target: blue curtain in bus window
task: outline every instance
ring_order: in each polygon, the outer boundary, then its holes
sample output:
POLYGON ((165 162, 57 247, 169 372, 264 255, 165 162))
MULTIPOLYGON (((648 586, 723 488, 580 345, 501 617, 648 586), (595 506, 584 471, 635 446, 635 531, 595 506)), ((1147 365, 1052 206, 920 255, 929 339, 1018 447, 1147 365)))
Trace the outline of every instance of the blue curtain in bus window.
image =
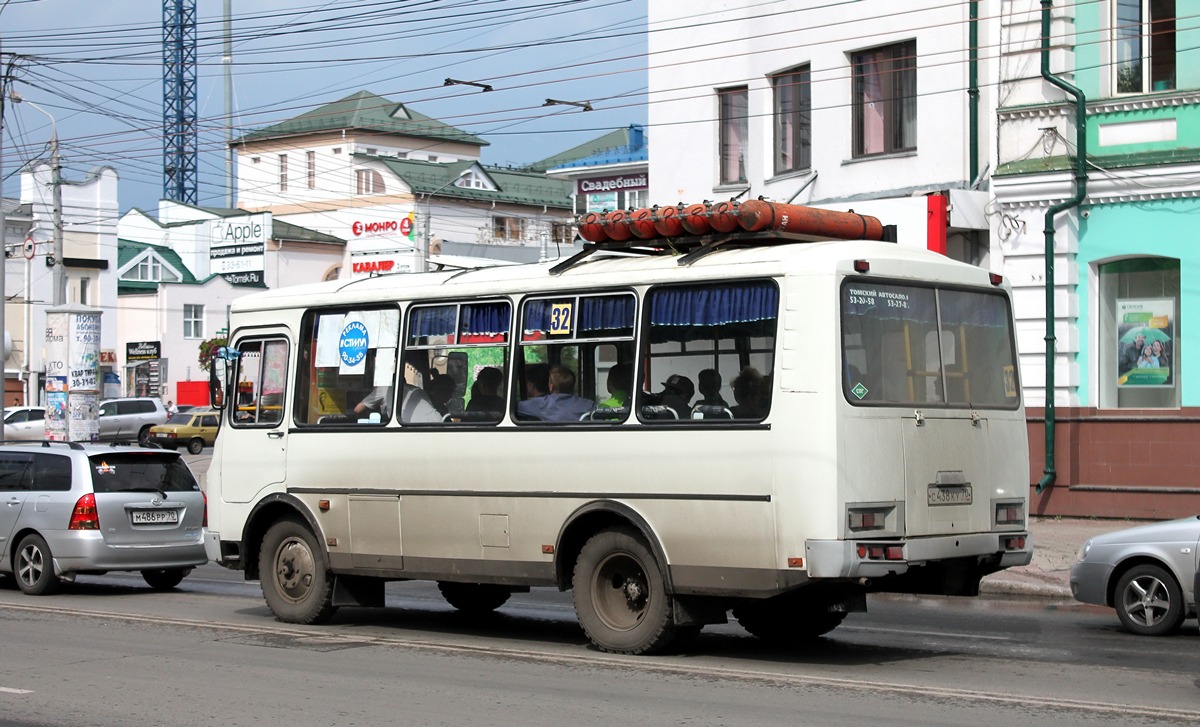
POLYGON ((551 313, 556 303, 560 305, 570 305, 570 299, 562 300, 531 300, 526 302, 524 309, 522 341, 537 341, 547 339, 551 324, 551 313))
POLYGON ((429 343, 426 339, 433 337, 438 337, 437 343, 453 343, 453 336, 456 326, 456 306, 451 306, 415 308, 412 312, 410 326, 409 345, 421 345, 429 343))
POLYGON ((505 302, 491 302, 465 305, 462 308, 462 316, 459 343, 507 343, 510 326, 509 304, 505 302))
POLYGON ((746 284, 698 287, 692 288, 667 288, 654 291, 651 304, 651 337, 654 342, 699 340, 710 338, 719 333, 722 337, 749 336, 774 336, 778 306, 778 292, 774 285, 767 283, 748 283, 746 284))
POLYGON ((589 297, 580 299, 578 321, 578 336, 582 338, 632 338, 634 333, 635 311, 635 303, 633 297, 628 295, 589 297))

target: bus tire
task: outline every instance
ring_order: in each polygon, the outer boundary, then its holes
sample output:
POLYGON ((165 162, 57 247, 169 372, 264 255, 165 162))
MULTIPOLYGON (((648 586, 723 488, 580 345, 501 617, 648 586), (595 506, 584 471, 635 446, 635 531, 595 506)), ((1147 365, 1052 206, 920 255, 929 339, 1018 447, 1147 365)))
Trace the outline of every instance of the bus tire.
POLYGON ((497 585, 450 582, 438 582, 438 588, 445 600, 457 610, 466 614, 480 616, 489 614, 505 604, 511 596, 511 591, 507 588, 497 585))
POLYGON ((829 611, 824 599, 807 599, 800 593, 792 593, 758 602, 747 603, 734 608, 733 615, 744 629, 754 636, 784 647, 795 647, 804 645, 835 629, 845 619, 846 613, 829 611))
POLYGON ((672 621, 672 601, 666 591, 661 569, 649 547, 635 530, 621 527, 599 531, 585 543, 576 562, 573 575, 573 598, 578 619, 586 634, 596 647, 605 652, 636 655, 656 653, 671 648, 678 634, 678 628, 672 621))
POLYGON ((259 555, 259 570, 263 595, 268 605, 278 620, 289 623, 314 624, 328 621, 338 609, 332 604, 333 580, 324 565, 317 539, 306 524, 292 518, 285 518, 273 524, 266 532, 259 555))

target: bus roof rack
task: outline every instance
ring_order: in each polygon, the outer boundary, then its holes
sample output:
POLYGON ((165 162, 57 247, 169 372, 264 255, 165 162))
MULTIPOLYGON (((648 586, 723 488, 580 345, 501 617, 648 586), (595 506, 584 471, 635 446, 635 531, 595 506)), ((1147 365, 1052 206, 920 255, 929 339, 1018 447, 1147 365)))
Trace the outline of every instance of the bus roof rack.
MULTIPOLYGON (((721 249, 744 248, 803 243, 837 241, 843 238, 769 230, 757 232, 739 231, 735 232, 648 239, 635 238, 623 241, 610 240, 599 243, 585 242, 581 251, 552 267, 549 271, 551 275, 558 275, 574 267, 596 253, 611 252, 649 256, 678 255, 677 265, 687 266, 708 255, 721 249)), ((884 225, 882 241, 896 242, 896 226, 884 225)))

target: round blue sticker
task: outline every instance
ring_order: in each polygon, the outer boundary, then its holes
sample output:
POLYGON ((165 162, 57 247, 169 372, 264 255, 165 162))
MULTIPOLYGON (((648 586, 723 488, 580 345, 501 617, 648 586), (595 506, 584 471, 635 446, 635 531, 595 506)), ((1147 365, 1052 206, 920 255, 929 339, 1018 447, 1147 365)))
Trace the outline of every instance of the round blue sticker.
POLYGON ((364 323, 357 321, 353 321, 344 327, 339 340, 339 353, 342 363, 348 366, 356 366, 363 362, 367 354, 368 348, 368 333, 364 323))

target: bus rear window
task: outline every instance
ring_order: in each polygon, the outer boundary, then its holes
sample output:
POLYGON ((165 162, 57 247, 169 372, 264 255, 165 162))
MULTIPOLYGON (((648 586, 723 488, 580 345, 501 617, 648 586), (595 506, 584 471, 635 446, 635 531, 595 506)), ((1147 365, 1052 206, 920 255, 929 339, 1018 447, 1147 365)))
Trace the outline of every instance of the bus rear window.
POLYGON ((1011 319, 1007 298, 997 292, 941 289, 851 280, 842 285, 843 390, 851 404, 916 405, 938 407, 1015 408, 1019 402, 1011 319))

